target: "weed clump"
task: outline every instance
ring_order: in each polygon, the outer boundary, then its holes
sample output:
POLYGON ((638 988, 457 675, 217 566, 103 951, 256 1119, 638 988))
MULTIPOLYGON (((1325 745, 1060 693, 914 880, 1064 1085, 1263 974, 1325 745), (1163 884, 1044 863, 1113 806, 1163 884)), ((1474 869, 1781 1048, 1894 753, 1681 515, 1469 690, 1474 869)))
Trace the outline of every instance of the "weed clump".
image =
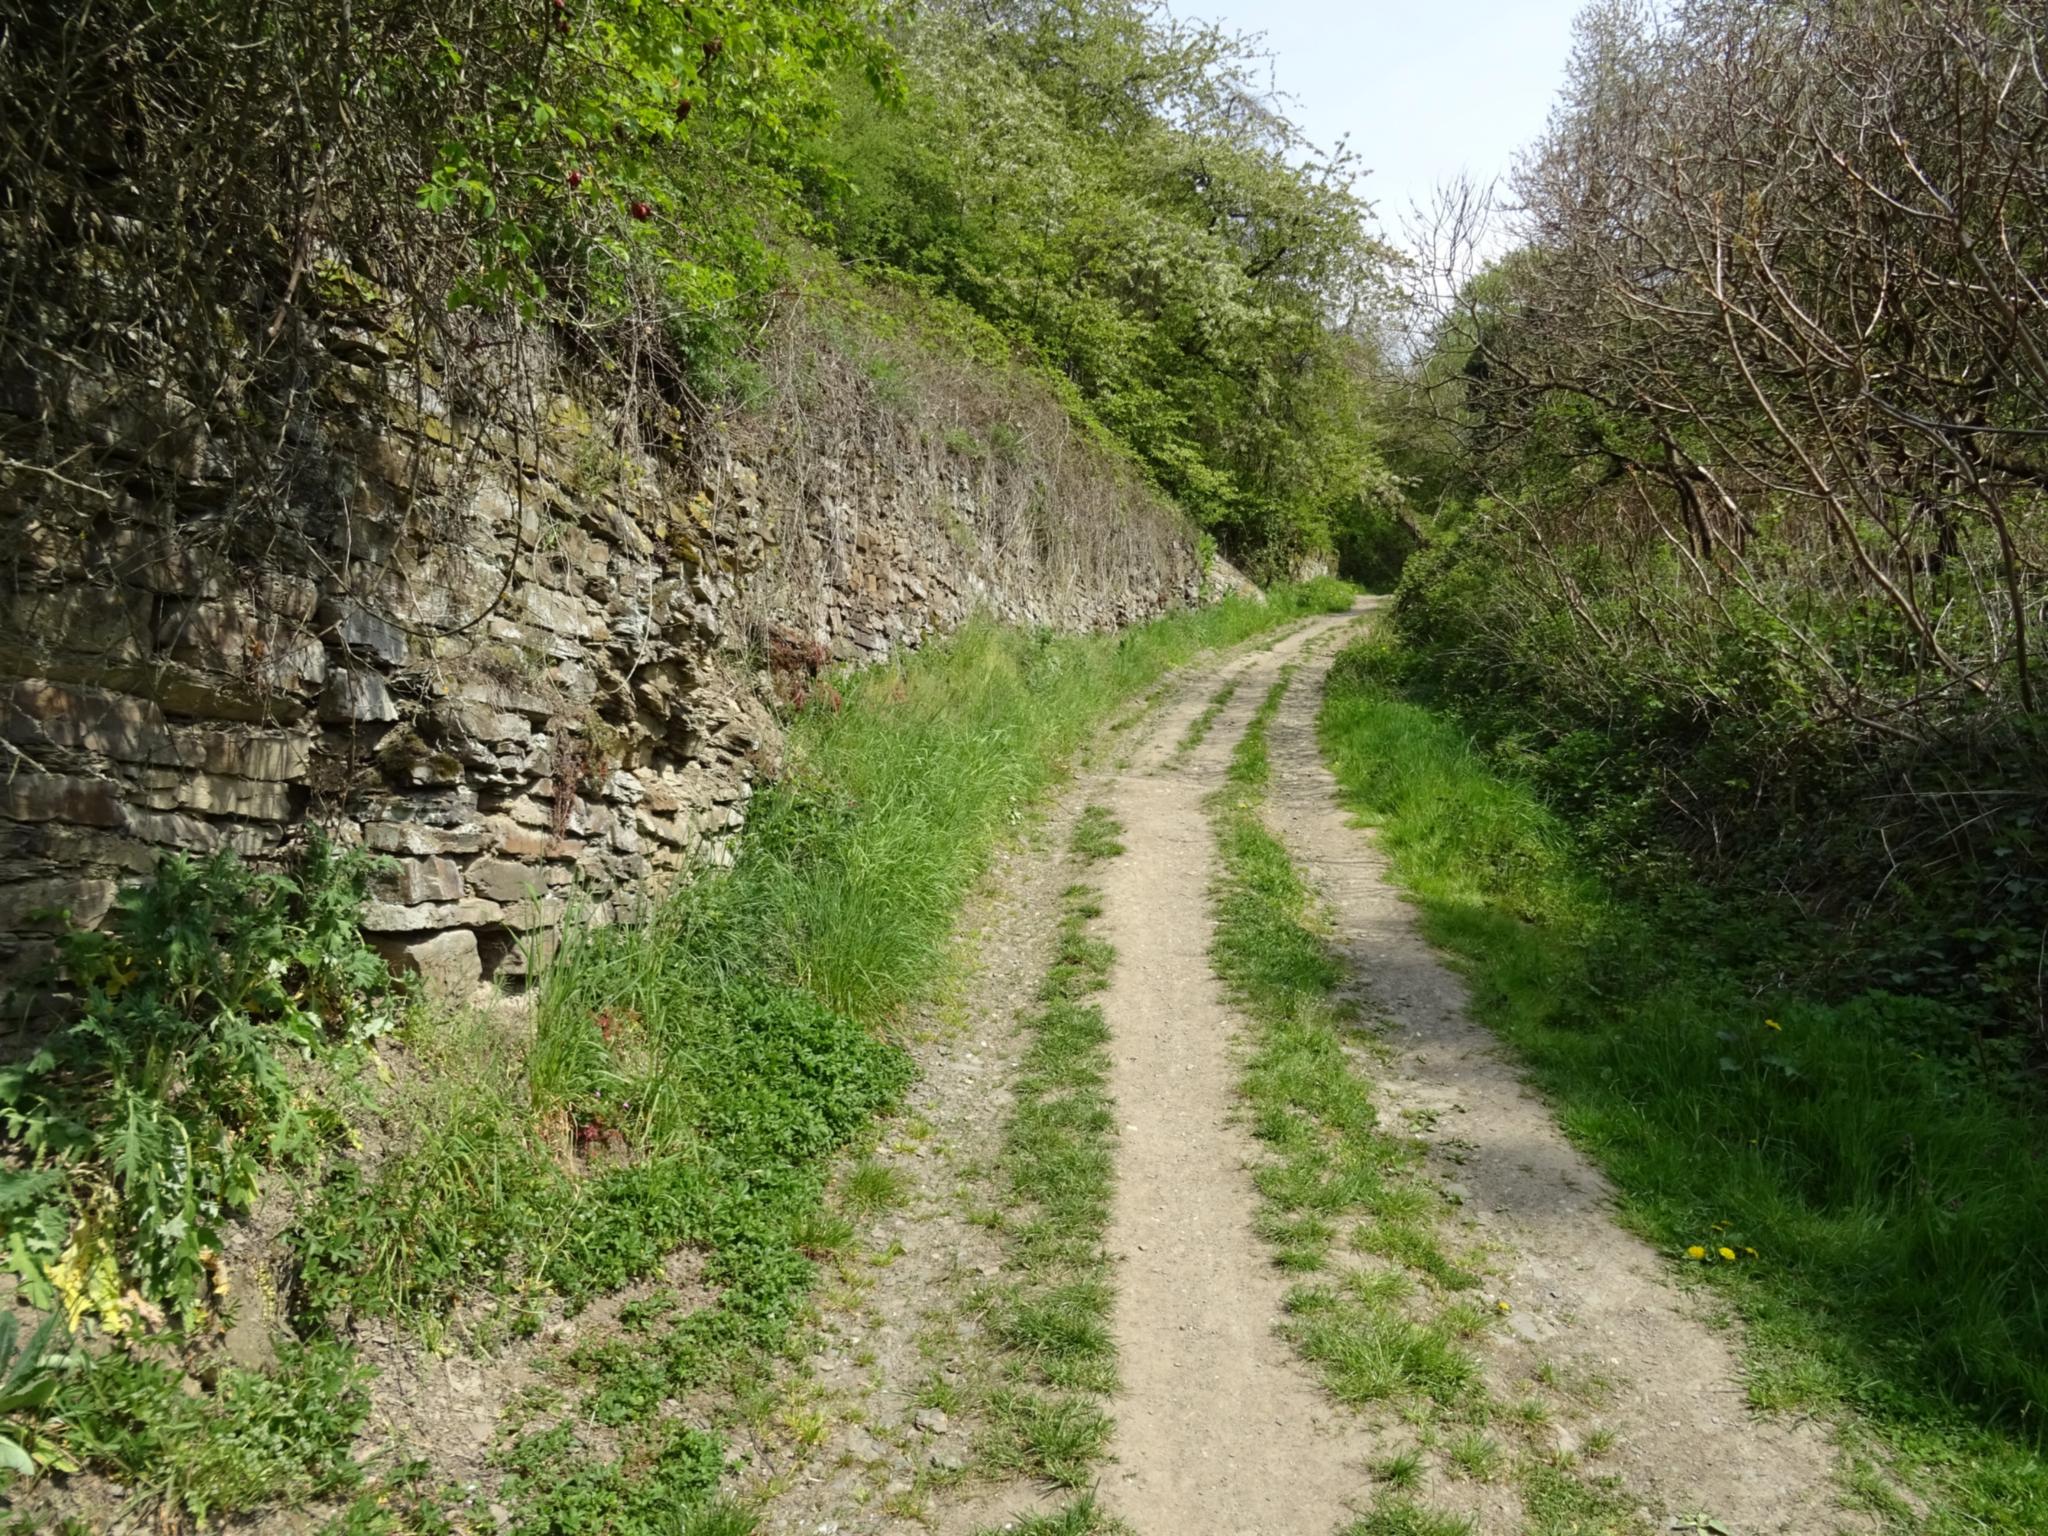
POLYGON ((402 1003, 383 961, 362 942, 356 927, 374 860, 359 850, 342 851, 316 836, 292 874, 257 872, 225 852, 202 860, 168 855, 149 881, 123 892, 99 930, 68 930, 59 940, 54 981, 75 1005, 70 1022, 27 1061, 0 1069, 0 1127, 22 1162, 5 1180, 0 1206, 8 1221, 8 1261, 31 1303, 119 1334, 140 1324, 194 1329, 214 1319, 227 1300, 220 1260, 226 1224, 251 1209, 266 1169, 309 1167, 343 1136, 343 1121, 322 1095, 307 1091, 299 1064, 317 1059, 345 1067, 352 1049, 395 1026, 402 1003))

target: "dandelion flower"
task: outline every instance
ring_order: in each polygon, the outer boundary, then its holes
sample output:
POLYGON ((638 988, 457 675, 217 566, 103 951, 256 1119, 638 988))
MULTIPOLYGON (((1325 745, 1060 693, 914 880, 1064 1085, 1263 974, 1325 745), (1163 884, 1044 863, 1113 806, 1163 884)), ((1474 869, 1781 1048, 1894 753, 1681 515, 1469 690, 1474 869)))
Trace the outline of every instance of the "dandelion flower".
POLYGON ((1737 1256, 1733 1249, 1725 1246, 1718 1248, 1717 1252, 1722 1259, 1727 1262, 1734 1262, 1737 1256))
POLYGON ((1503 1314, 1510 1313, 1512 1309, 1510 1303, 1504 1299, 1496 1301, 1497 1311, 1503 1314))
POLYGON ((1782 1027, 1777 1021, 1767 1018, 1764 1022, 1766 1027, 1774 1031, 1782 1031, 1782 1027))
POLYGON ((1706 1249, 1700 1245, 1692 1245, 1686 1249, 1686 1258, 1693 1260, 1704 1260, 1706 1256, 1706 1249))
POLYGON ((1744 1246, 1743 1252, 1749 1259, 1757 1259, 1759 1256, 1758 1252, 1754 1247, 1744 1246))

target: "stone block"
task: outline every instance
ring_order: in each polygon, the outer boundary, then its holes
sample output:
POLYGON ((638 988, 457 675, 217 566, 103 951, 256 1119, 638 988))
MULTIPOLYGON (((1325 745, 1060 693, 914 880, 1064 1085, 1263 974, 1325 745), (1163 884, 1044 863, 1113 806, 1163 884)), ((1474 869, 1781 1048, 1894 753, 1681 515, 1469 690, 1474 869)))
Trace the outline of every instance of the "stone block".
POLYGON ((428 1000, 442 1006, 457 1006, 469 1000, 482 978, 481 958, 476 934, 468 929, 453 929, 422 939, 384 939, 372 941, 395 973, 417 975, 428 1000))
POLYGON ((319 604, 318 623, 347 656, 378 661, 389 667, 403 666, 410 658, 411 640, 406 631, 386 617, 351 599, 324 598, 319 604))
POLYGON ((460 699, 438 701, 432 711, 432 720, 449 734, 481 742, 526 742, 532 738, 532 726, 525 716, 515 712, 500 710, 480 701, 460 699))
POLYGON ((452 692, 456 699, 482 704, 499 711, 518 713, 529 717, 545 718, 553 712, 553 703, 537 686, 503 677, 478 675, 466 678, 453 685, 452 692))
MULTIPOLYGON (((149 634, 146 594, 127 590, 80 585, 51 590, 0 594, 0 634, 17 637, 21 651, 38 655, 61 651, 89 657, 99 664, 134 662, 144 658, 149 634)), ((26 665, 22 671, 40 670, 26 665)))
POLYGON ((509 904, 521 903, 542 899, 554 883, 546 866, 518 862, 512 859, 487 857, 471 862, 463 872, 470 890, 481 897, 509 904))
POLYGON ((130 762, 163 762, 172 742, 161 709, 150 700, 90 687, 69 685, 40 679, 24 679, 13 684, 4 729, 6 740, 24 744, 41 743, 99 753, 130 762))
MULTIPOLYGON (((552 804, 543 804, 530 796, 519 796, 506 804, 503 814, 518 825, 530 828, 552 828, 554 821, 552 804)), ((545 780, 535 786, 535 793, 552 796, 552 788, 545 780)))
POLYGON ((124 815, 114 781, 47 774, 18 770, 0 782, 0 814, 21 821, 59 821, 114 829, 124 824, 124 815))
POLYGON ((544 586, 534 585, 524 589, 522 596, 525 614, 532 622, 555 633, 583 640, 604 640, 603 627, 581 600, 544 586))
POLYGON ((411 905, 375 900, 366 903, 361 925, 365 932, 380 934, 423 933, 452 928, 494 925, 504 921, 504 911, 497 903, 470 898, 447 903, 411 905))
POLYGON ((297 699, 266 683, 224 673, 164 663, 126 673, 125 686, 158 702, 169 714, 200 719, 257 723, 299 721, 307 711, 297 699))
POLYGON ((399 718, 399 711, 383 678, 372 671, 340 667, 329 674, 321 693, 317 716, 324 722, 336 724, 393 722, 399 718))
POLYGON ((281 783, 194 772, 181 778, 176 787, 176 802, 179 807, 212 815, 223 815, 258 821, 283 821, 290 818, 293 809, 291 787, 281 783))
POLYGON ((414 729, 407 727, 389 733, 377 748, 374 756, 380 770, 394 784, 419 788, 456 785, 462 781, 462 763, 453 754, 429 746, 414 729))
POLYGON ((173 660, 186 666, 246 678, 255 686, 292 693, 311 693, 325 681, 328 665, 325 648, 292 617, 239 600, 170 603, 159 626, 157 641, 173 660))
POLYGON ((76 926, 95 927, 112 905, 118 890, 117 882, 107 879, 56 877, 0 885, 0 930, 17 931, 35 928, 62 929, 62 921, 47 914, 64 912, 76 926))
POLYGON ((170 742, 166 760, 219 775, 282 782, 304 779, 310 766, 311 742, 307 736, 295 733, 254 731, 188 731, 177 731, 170 742))
POLYGON ((475 853, 490 845, 490 829, 479 823, 443 827, 412 821, 369 822, 364 828, 364 841, 371 849, 386 853, 416 855, 437 855, 475 853))
POLYGON ((695 837, 687 817, 676 815, 659 815, 641 807, 635 814, 635 820, 639 831, 655 841, 675 847, 685 846, 695 837))
POLYGON ((409 906, 427 903, 458 901, 465 895, 465 885, 461 868, 451 858, 431 856, 399 859, 376 879, 376 890, 395 903, 409 906))
POLYGON ((525 826, 507 816, 492 817, 488 824, 493 846, 510 859, 539 859, 565 852, 580 850, 581 844, 570 839, 556 840, 546 831, 525 826))

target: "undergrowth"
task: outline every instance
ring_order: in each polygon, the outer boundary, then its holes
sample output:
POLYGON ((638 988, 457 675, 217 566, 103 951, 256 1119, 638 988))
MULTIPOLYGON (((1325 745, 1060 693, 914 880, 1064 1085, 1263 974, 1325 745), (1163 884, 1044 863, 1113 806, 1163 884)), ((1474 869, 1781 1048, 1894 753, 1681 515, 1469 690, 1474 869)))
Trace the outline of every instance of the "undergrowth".
POLYGON ((226 1224, 250 1210, 266 1169, 308 1167, 343 1135, 343 1122, 323 1096, 307 1091, 306 1063, 323 1060, 345 1071, 361 1045, 395 1025, 399 1004, 382 960, 364 944, 355 927, 375 860, 358 850, 341 851, 315 836, 293 872, 259 873, 225 852, 202 860, 167 855, 150 881, 122 892, 99 929, 66 931, 59 939, 53 972, 9 997, 9 1010, 29 1008, 46 987, 76 1000, 69 1021, 25 1061, 0 1068, 0 1140, 14 1156, 0 1178, 8 1264, 31 1304, 118 1334, 140 1326, 204 1327, 227 1301, 219 1264, 226 1224))
POLYGON ((1355 1408, 1382 1407, 1416 1428, 1418 1445, 1387 1464, 1378 1501, 1346 1536, 1460 1536, 1470 1522, 1416 1503, 1402 1490, 1419 1480, 1425 1448, 1447 1475, 1486 1480, 1510 1474, 1526 1502, 1540 1483, 1560 1516, 1529 1528, 1594 1536, 1640 1530, 1630 1508, 1603 1482, 1567 1468, 1538 1438, 1542 1415, 1513 1416, 1488 1391, 1473 1344, 1496 1319, 1476 1297, 1481 1276, 1442 1239, 1445 1198, 1421 1176, 1416 1144, 1381 1127, 1365 1065, 1377 1048, 1341 994, 1346 968, 1331 947, 1321 906, 1260 814, 1269 773, 1267 731, 1292 681, 1292 667, 1272 686, 1236 748, 1224 783, 1209 802, 1223 865, 1212 900, 1216 923, 1211 959, 1250 1023, 1242 1089, 1249 1124, 1265 1155, 1255 1168, 1260 1228, 1278 1267, 1301 1278, 1288 1296, 1282 1331, 1337 1400, 1355 1408), (1512 1460, 1485 1430, 1522 1430, 1512 1460))
POLYGON ((1402 696, 1399 663, 1378 640, 1349 648, 1331 671, 1320 724, 1324 749, 1351 806, 1373 822, 1432 939, 1463 962, 1479 1016, 1518 1051, 1573 1137, 1617 1183, 1623 1220, 1691 1271, 1746 1322, 1748 1394, 1763 1409, 1855 1412, 1928 1507, 1911 1512, 1874 1478, 1863 1491, 1902 1530, 1944 1533, 2048 1530, 2048 1470, 2039 1448, 2048 1396, 2048 1184, 2037 1095, 1980 1070, 1968 1048, 1968 1014, 1935 1001, 1872 993, 1832 1002, 1749 981, 1722 960, 1715 925, 1676 925, 1596 878, 1597 856, 1530 786, 1482 756, 1455 722, 1402 696))

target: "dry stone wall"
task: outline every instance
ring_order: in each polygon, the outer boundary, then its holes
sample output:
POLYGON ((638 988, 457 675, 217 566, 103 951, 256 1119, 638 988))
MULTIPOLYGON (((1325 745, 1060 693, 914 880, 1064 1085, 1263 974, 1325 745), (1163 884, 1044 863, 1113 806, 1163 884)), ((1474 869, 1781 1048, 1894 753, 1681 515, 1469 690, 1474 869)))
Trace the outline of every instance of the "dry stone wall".
POLYGON ((616 919, 690 866, 727 859, 755 783, 776 769, 780 741, 764 661, 793 646, 810 660, 883 657, 984 609, 1012 621, 1103 628, 1196 600, 1198 568, 1186 534, 1158 535, 1085 568, 1048 557, 1058 542, 987 510, 959 456, 901 421, 885 454, 866 421, 824 455, 813 442, 752 453, 742 431, 669 452, 621 451, 619 424, 561 385, 559 365, 522 367, 489 399, 454 401, 442 375, 370 314, 331 315, 309 378, 318 398, 263 488, 264 517, 249 516, 249 486, 186 411, 136 411, 130 393, 52 376, 0 380, 0 439, 36 444, 36 463, 62 462, 67 443, 126 464, 119 495, 0 459, 0 518, 8 574, 0 595, 0 668, 7 766, 0 784, 0 971, 21 976, 47 948, 54 910, 91 924, 167 851, 278 857, 314 823, 390 856, 365 928, 393 960, 449 995, 520 969, 572 901, 616 919))

